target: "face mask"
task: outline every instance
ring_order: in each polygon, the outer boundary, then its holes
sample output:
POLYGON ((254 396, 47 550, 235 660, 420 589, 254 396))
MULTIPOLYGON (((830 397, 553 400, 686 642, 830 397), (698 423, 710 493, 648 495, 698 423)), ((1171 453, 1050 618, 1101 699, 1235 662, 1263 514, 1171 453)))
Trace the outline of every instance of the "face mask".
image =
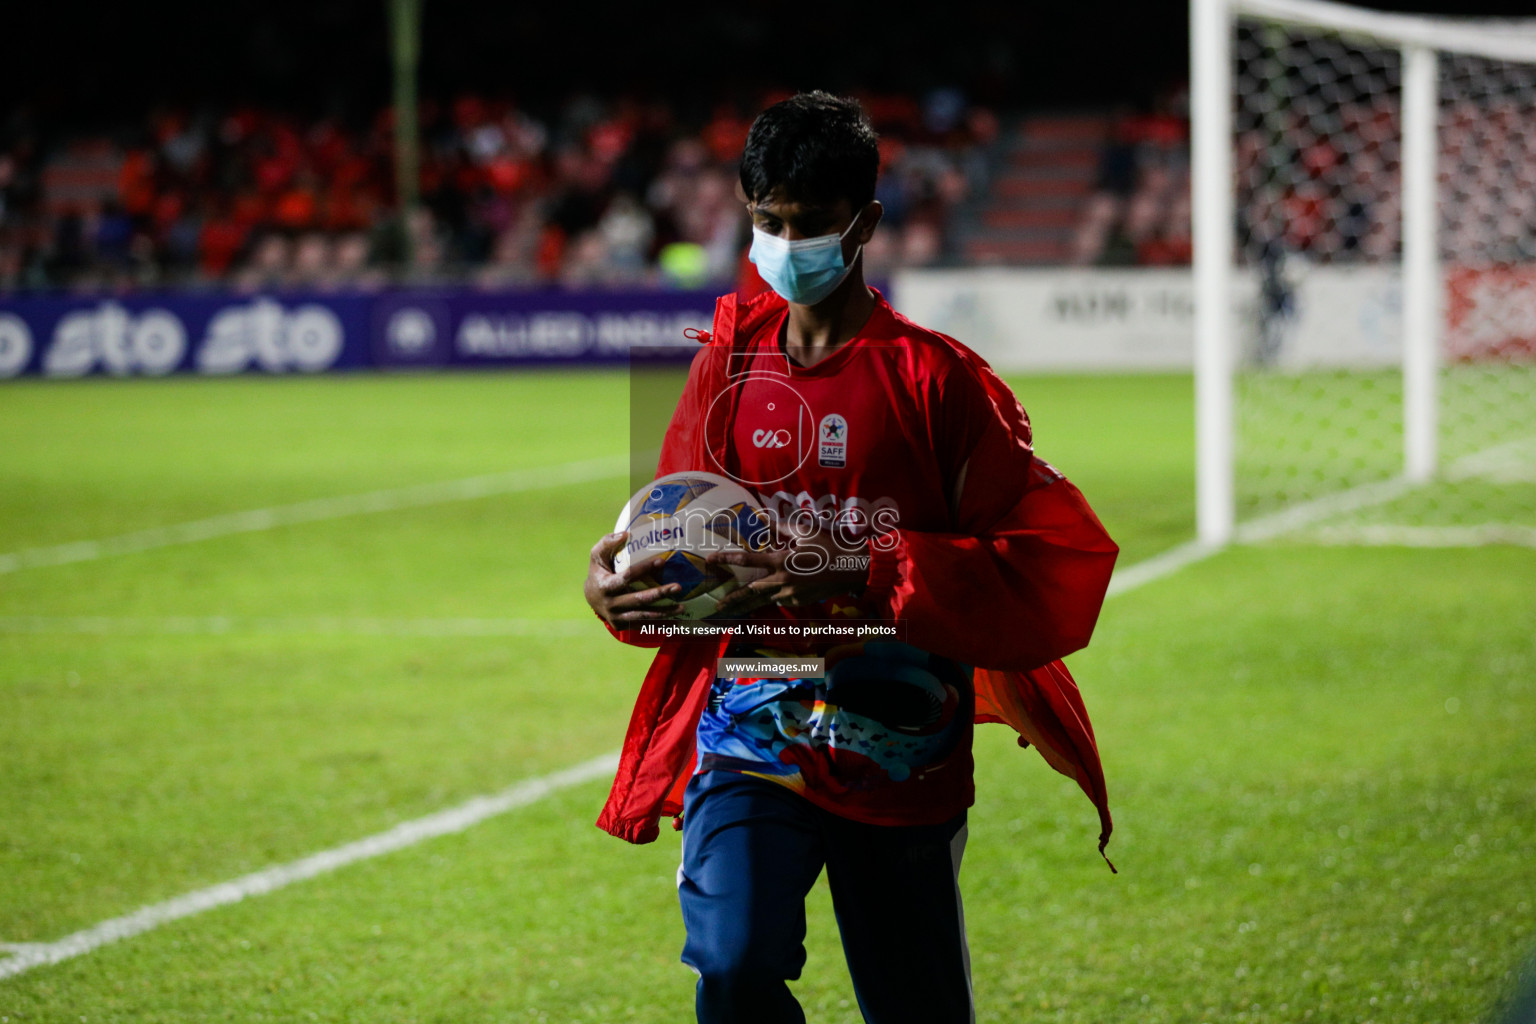
POLYGON ((754 239, 748 256, 764 280, 778 294, 789 302, 802 305, 814 305, 832 293, 844 281, 851 269, 851 263, 845 265, 842 249, 842 240, 859 220, 856 215, 849 227, 840 235, 828 235, 792 241, 779 238, 754 227, 754 239))

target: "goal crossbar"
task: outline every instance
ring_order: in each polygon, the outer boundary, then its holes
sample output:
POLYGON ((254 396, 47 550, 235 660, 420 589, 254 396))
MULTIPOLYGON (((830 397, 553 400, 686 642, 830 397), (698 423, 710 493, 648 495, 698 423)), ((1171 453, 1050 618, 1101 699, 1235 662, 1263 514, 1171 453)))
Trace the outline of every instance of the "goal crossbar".
POLYGON ((1232 0, 1231 12, 1258 20, 1331 31, 1338 34, 1389 46, 1415 46, 1500 60, 1536 62, 1536 20, 1489 20, 1430 16, 1408 15, 1368 10, 1322 0, 1232 0))

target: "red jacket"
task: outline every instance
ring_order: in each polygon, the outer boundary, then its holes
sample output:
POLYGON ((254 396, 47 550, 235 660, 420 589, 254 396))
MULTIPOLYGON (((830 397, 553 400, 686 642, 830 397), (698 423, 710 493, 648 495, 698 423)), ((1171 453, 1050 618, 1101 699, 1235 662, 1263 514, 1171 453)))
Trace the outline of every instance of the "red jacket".
MULTIPOLYGON (((1077 781, 1099 811, 1101 855, 1113 829, 1093 730, 1077 687, 1060 658, 1087 645, 1100 609, 1118 550, 1076 487, 1042 461, 1032 460, 1027 483, 999 480, 983 471, 989 454, 980 447, 973 453, 958 517, 968 533, 897 532, 897 543, 887 549, 871 544, 871 569, 861 603, 873 617, 903 620, 907 643, 975 667, 976 722, 1005 722, 1019 733, 1021 746, 1033 745, 1053 768, 1077 781)), ((629 842, 646 843, 658 837, 660 817, 681 813, 683 791, 694 767, 696 728, 728 638, 648 640, 610 630, 626 643, 660 648, 642 684, 625 739, 618 772, 597 826, 629 842)), ((732 294, 718 300, 715 318, 663 443, 658 475, 715 464, 726 465, 727 435, 705 436, 706 413, 755 333, 784 309, 784 301, 770 291, 743 304, 732 294)), ((975 372, 1008 430, 996 432, 1000 442, 1031 450, 1029 420, 1014 395, 983 360, 955 341, 892 316, 903 336, 950 346, 975 372)))

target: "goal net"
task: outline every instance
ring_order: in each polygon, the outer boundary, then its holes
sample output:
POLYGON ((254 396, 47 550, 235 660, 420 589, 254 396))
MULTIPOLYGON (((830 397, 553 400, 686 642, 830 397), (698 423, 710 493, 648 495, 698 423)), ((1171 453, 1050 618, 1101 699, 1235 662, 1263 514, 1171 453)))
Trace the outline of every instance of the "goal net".
POLYGON ((1196 66, 1197 88, 1225 81, 1227 107, 1196 104, 1196 209, 1225 220, 1227 266, 1212 274, 1209 251, 1197 254, 1198 303, 1223 310, 1222 353, 1207 339, 1200 355, 1201 435, 1215 428, 1231 439, 1219 445, 1202 436, 1202 535, 1259 539, 1285 532, 1324 541, 1403 544, 1536 543, 1536 23, 1487 23, 1392 16, 1306 0, 1240 0, 1222 10, 1225 74, 1196 66), (1225 159, 1198 167, 1202 113, 1219 120, 1225 159), (1210 301, 1213 279, 1225 300, 1210 301))

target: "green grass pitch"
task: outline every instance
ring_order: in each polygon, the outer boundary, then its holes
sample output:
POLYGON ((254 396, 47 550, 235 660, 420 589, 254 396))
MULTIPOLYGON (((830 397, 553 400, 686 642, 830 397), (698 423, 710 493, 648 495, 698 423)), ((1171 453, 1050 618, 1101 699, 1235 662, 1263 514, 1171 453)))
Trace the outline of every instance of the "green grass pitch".
MULTIPOLYGON (((1087 800, 999 727, 978 730, 978 797, 963 877, 980 1021, 1472 1022, 1490 1015, 1536 938, 1536 551, 1319 548, 1284 542, 1232 550, 1108 602, 1092 647, 1072 659, 1099 734, 1117 825, 1112 876, 1093 850, 1097 824, 1087 800)), ((578 594, 587 551, 627 495, 625 477, 215 538, 199 543, 0 574, 0 944, 49 942, 135 908, 315 852, 617 748, 647 655, 609 640, 578 594), (476 635, 474 623, 520 621, 522 635, 476 635)), ((683 940, 673 885, 677 837, 633 849, 592 827, 606 787, 595 781, 447 836, 0 981, 0 1021, 674 1022, 690 1018, 693 975, 676 960, 683 940)), ((617 373, 10 383, 0 389, 0 554, 304 500, 620 454, 625 446, 625 380, 617 373)), ((1082 486, 1134 564, 1192 535, 1191 385, 1186 377, 1043 377, 1012 382, 1035 420, 1038 450, 1082 486)), ((857 1021, 825 891, 812 896, 809 968, 796 990, 815 1022, 857 1021)))

